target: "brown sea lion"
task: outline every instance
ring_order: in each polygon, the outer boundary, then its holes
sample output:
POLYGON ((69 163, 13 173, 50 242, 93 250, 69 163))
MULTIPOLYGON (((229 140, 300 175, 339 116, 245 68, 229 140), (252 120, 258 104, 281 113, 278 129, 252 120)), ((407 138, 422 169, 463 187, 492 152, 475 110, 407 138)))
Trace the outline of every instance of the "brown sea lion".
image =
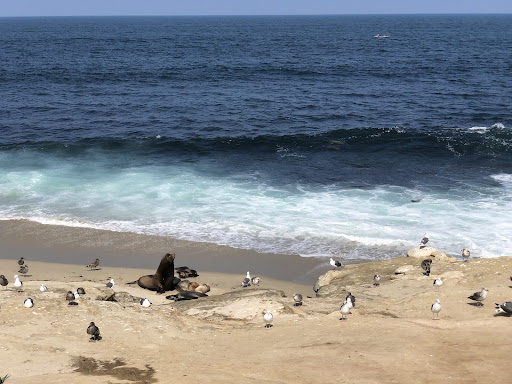
POLYGON ((149 275, 141 276, 138 281, 138 285, 143 288, 156 291, 160 293, 166 291, 175 289, 174 264, 175 254, 166 253, 162 258, 158 268, 154 275, 149 275))
POLYGON ((176 272, 179 276, 181 278, 197 277, 199 276, 196 270, 190 268, 186 266, 184 266, 176 268, 176 272))
POLYGON ((188 291, 195 291, 195 290, 200 284, 196 282, 191 282, 188 287, 188 291))

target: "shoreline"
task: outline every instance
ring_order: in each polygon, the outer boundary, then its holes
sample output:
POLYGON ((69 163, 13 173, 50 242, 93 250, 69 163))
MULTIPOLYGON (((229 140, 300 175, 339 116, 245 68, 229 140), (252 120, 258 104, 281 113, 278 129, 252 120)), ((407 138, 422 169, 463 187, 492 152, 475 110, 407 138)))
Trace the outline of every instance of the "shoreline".
MULTIPOLYGON (((40 223, 22 219, 18 220, 0 220, 0 243, 3 247, 0 251, 0 259, 18 259, 23 256, 28 262, 33 261, 82 265, 87 265, 99 257, 101 266, 137 268, 155 271, 163 255, 168 252, 176 254, 175 267, 187 266, 200 272, 237 274, 243 277, 248 270, 255 274, 280 280, 313 285, 319 275, 328 270, 330 266, 327 258, 311 257, 302 257, 298 255, 263 253, 221 245, 183 240, 160 236, 80 227, 72 227, 40 223)), ((357 263, 357 260, 351 260, 352 263, 357 263)))

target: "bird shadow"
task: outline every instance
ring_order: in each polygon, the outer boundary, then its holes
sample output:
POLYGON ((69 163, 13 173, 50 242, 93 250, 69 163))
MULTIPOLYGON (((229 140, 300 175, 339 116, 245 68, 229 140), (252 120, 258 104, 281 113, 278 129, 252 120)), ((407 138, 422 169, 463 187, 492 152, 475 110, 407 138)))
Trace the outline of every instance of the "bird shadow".
POLYGON ((479 308, 483 308, 484 306, 482 303, 481 306, 478 302, 476 303, 470 302, 466 303, 471 306, 473 306, 479 308))
POLYGON ((494 317, 512 317, 512 314, 504 313, 506 312, 502 312, 500 313, 496 313, 495 312, 494 317))

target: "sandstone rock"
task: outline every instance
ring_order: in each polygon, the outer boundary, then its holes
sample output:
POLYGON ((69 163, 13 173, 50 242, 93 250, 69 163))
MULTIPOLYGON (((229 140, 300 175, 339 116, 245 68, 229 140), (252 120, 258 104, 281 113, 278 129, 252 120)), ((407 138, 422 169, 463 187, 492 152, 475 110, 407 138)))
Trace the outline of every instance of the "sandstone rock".
POLYGON ((111 301, 114 299, 115 295, 115 291, 111 288, 100 288, 102 289, 98 289, 98 294, 97 292, 95 300, 106 301, 111 301))
POLYGON ((347 270, 344 269, 340 271, 338 270, 330 270, 324 274, 319 276, 319 277, 313 288, 313 290, 317 293, 322 287, 327 286, 331 283, 333 279, 341 278, 347 275, 347 270))
POLYGON ((407 253, 407 257, 411 257, 421 259, 432 258, 438 261, 452 262, 456 262, 458 260, 454 257, 448 257, 445 252, 440 251, 432 247, 425 246, 427 247, 417 247, 410 249, 407 253))
POLYGON ((395 275, 405 274, 412 271, 414 269, 413 265, 405 265, 396 269, 394 273, 395 273, 395 275))
POLYGON ((263 310, 269 310, 274 314, 294 314, 293 309, 284 303, 283 299, 285 295, 283 291, 273 290, 238 290, 240 291, 231 292, 220 295, 204 297, 196 300, 175 302, 173 306, 182 313, 199 318, 214 320, 243 320, 248 321, 261 318, 263 310))

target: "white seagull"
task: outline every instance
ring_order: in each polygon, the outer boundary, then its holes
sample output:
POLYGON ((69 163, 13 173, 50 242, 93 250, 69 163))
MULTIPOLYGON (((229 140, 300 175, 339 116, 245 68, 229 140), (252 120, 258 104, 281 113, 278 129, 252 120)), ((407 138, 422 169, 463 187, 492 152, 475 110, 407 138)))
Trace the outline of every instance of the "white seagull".
POLYGON ((269 328, 272 326, 271 324, 273 320, 273 316, 271 312, 268 310, 265 311, 263 318, 265 323, 265 328, 269 328))
POLYGON ((482 307, 483 305, 482 301, 486 298, 488 290, 487 288, 481 288, 483 289, 479 292, 476 292, 471 295, 472 296, 467 297, 472 300, 477 301, 477 305, 478 307, 482 307))
POLYGON ((40 289, 41 292, 45 292, 48 291, 48 288, 43 284, 41 284, 40 289))
POLYGON ((32 299, 30 297, 28 298, 24 301, 24 307, 28 308, 32 308, 34 304, 32 299))
POLYGON ((115 279, 111 278, 109 283, 106 284, 106 287, 109 288, 113 288, 115 284, 114 280, 115 279))
POLYGON ((330 258, 330 264, 333 268, 333 270, 337 268, 335 267, 340 267, 341 265, 341 263, 339 261, 335 260, 332 258, 330 258))
POLYGON ((438 299, 436 299, 435 303, 431 305, 431 310, 433 314, 433 320, 436 320, 434 317, 434 314, 437 314, 437 320, 440 320, 439 319, 439 312, 441 311, 441 307, 440 300, 438 299))
POLYGON ((251 278, 249 270, 246 275, 246 276, 242 282, 242 287, 249 287, 251 284, 251 278))
POLYGON ((374 282, 374 284, 373 284, 375 287, 380 286, 380 282, 379 284, 381 278, 379 274, 375 274, 373 278, 374 282))
POLYGON ((441 278, 436 278, 433 283, 433 286, 438 288, 442 286, 443 284, 443 282, 441 278))
POLYGON ((470 256, 470 252, 469 249, 465 248, 463 248, 462 251, 462 255, 463 261, 467 261, 468 260, 470 256))
POLYGON ((23 285, 23 284, 19 279, 18 275, 14 275, 15 280, 14 285, 18 290, 19 292, 22 289, 23 285))
POLYGON ((350 309, 348 301, 351 299, 346 299, 340 308, 340 312, 342 316, 340 319, 341 320, 347 320, 347 318, 346 316, 350 313, 350 309))
POLYGON ((146 307, 146 308, 151 306, 153 304, 146 298, 141 298, 140 301, 140 303, 142 307, 146 307))

